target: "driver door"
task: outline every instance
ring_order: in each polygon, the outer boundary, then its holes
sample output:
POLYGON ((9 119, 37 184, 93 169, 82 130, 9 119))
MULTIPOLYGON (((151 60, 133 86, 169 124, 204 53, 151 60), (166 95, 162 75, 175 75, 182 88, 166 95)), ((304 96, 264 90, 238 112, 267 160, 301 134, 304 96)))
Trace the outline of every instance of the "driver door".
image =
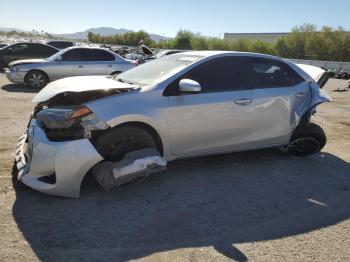
POLYGON ((69 50, 61 55, 61 60, 57 60, 53 63, 52 63, 48 66, 47 70, 49 74, 53 79, 57 79, 66 77, 75 76, 81 76, 86 75, 87 72, 86 67, 86 63, 84 60, 84 52, 83 54, 84 49, 80 48, 75 48, 69 50))
POLYGON ((246 147, 254 139, 252 136, 255 130, 255 112, 252 106, 254 97, 254 91, 246 89, 245 76, 245 64, 242 58, 235 56, 229 56, 214 59, 204 63, 191 70, 171 84, 167 89, 178 90, 178 84, 181 79, 190 79, 198 82, 201 86, 202 90, 198 93, 190 93, 170 92, 174 94, 169 96, 169 104, 167 124, 170 135, 170 145, 172 155, 176 156, 196 154, 216 152, 229 151, 246 147))

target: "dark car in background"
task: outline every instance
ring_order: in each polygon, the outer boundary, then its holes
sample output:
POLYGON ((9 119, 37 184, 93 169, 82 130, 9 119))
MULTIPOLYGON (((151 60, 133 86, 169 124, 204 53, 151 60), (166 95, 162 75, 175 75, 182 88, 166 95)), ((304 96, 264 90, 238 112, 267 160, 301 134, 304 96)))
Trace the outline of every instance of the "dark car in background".
POLYGON ((28 43, 18 43, 10 45, 4 48, 0 49, 0 70, 8 66, 9 63, 16 60, 36 58, 46 58, 51 56, 59 51, 59 49, 45 44, 37 43, 28 43))
POLYGON ((0 49, 1 49, 9 45, 9 44, 4 43, 0 43, 0 49))
POLYGON ((69 41, 57 40, 53 40, 55 41, 50 41, 46 43, 46 44, 54 47, 59 49, 63 49, 74 46, 75 45, 74 42, 69 41))

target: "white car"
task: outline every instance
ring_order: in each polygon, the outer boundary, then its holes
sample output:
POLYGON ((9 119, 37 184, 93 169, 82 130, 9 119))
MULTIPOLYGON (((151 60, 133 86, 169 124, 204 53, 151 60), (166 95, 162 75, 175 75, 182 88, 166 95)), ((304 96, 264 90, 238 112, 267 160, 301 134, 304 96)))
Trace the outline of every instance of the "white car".
POLYGON ((200 51, 175 54, 154 60, 112 78, 97 76, 67 78, 53 82, 39 92, 33 100, 37 104, 35 108, 26 133, 19 141, 16 160, 19 172, 18 179, 34 189, 50 194, 69 197, 79 197, 81 182, 88 171, 101 161, 119 162, 127 153, 146 148, 155 148, 166 161, 182 158, 272 147, 280 147, 283 152, 298 156, 312 154, 320 151, 326 143, 326 137, 321 127, 310 122, 311 115, 315 112, 316 105, 332 100, 317 83, 324 74, 314 74, 307 68, 313 74, 314 78, 296 65, 281 58, 266 55, 249 53, 216 51, 200 51))

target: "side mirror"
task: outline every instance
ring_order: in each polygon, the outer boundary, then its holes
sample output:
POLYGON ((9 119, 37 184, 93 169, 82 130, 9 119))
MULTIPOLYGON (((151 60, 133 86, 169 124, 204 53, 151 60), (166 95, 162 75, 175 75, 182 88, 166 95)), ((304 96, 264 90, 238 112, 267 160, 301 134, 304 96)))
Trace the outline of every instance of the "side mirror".
POLYGON ((58 58, 57 56, 55 60, 58 61, 62 61, 62 59, 63 61, 62 56, 58 56, 58 58))
POLYGON ((179 83, 179 90, 180 92, 197 93, 201 91, 201 85, 197 82, 193 80, 189 79, 181 79, 179 83))

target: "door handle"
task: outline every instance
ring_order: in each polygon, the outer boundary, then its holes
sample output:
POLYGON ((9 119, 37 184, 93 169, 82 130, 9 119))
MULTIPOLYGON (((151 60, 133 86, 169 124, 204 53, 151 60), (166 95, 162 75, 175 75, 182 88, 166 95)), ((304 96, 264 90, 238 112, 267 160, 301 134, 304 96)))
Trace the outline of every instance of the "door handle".
POLYGON ((108 65, 108 67, 112 67, 112 65, 108 65))
POLYGON ((252 103, 252 99, 245 98, 242 98, 234 100, 234 103, 241 106, 246 106, 252 103))
POLYGON ((79 68, 83 68, 83 65, 78 65, 79 68))
POLYGON ((303 98, 306 94, 306 92, 299 92, 294 95, 298 98, 303 98))

